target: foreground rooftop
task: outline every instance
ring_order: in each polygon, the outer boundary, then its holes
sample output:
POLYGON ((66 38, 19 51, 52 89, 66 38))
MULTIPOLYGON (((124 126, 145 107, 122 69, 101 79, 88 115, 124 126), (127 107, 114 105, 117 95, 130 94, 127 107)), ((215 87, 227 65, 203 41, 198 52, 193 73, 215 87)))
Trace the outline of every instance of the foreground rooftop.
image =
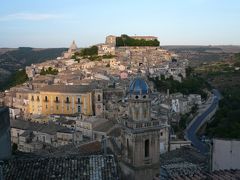
POLYGON ((42 179, 46 180, 51 179, 65 179, 72 180, 70 179, 83 180, 118 180, 119 178, 117 172, 117 168, 113 155, 107 155, 105 156, 101 155, 94 155, 90 156, 70 157, 51 158, 25 159, 15 159, 3 162, 3 175, 6 180, 18 179, 19 180, 34 179, 39 180, 37 179, 42 179))

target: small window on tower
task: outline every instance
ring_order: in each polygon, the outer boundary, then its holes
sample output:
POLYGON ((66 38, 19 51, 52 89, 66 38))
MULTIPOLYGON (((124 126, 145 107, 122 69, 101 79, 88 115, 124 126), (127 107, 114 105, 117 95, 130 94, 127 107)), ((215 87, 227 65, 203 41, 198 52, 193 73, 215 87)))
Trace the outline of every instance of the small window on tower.
POLYGON ((147 140, 149 139, 145 140, 145 157, 149 157, 149 140, 147 140))

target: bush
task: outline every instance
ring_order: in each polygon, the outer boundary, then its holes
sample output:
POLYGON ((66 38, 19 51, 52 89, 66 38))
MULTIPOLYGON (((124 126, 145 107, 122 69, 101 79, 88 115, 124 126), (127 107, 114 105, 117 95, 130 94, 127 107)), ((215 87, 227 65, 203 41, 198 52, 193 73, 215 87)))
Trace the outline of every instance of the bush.
POLYGON ((46 71, 43 67, 41 70, 40 75, 45 75, 49 74, 56 75, 58 74, 58 70, 56 69, 51 68, 53 67, 49 67, 46 71))
POLYGON ((89 48, 85 48, 81 50, 80 55, 83 56, 91 56, 99 54, 98 53, 98 47, 97 46, 93 46, 89 48))

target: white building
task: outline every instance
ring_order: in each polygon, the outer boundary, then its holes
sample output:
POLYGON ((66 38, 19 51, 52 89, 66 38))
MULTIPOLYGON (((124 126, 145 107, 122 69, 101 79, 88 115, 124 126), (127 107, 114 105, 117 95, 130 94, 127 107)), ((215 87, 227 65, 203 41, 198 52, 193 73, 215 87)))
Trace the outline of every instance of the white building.
POLYGON ((212 154, 212 170, 225 170, 236 169, 240 169, 240 140, 236 140, 220 139, 213 139, 212 154))

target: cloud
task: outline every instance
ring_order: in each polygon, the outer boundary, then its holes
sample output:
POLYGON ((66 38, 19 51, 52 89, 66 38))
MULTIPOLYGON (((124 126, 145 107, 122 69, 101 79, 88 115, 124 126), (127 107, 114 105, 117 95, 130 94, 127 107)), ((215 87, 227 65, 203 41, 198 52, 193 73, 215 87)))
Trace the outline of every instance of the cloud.
POLYGON ((54 14, 38 13, 18 13, 14 14, 11 14, 3 16, 0 16, 0 21, 4 21, 19 20, 20 20, 37 21, 53 19, 60 18, 61 16, 62 15, 54 14))

